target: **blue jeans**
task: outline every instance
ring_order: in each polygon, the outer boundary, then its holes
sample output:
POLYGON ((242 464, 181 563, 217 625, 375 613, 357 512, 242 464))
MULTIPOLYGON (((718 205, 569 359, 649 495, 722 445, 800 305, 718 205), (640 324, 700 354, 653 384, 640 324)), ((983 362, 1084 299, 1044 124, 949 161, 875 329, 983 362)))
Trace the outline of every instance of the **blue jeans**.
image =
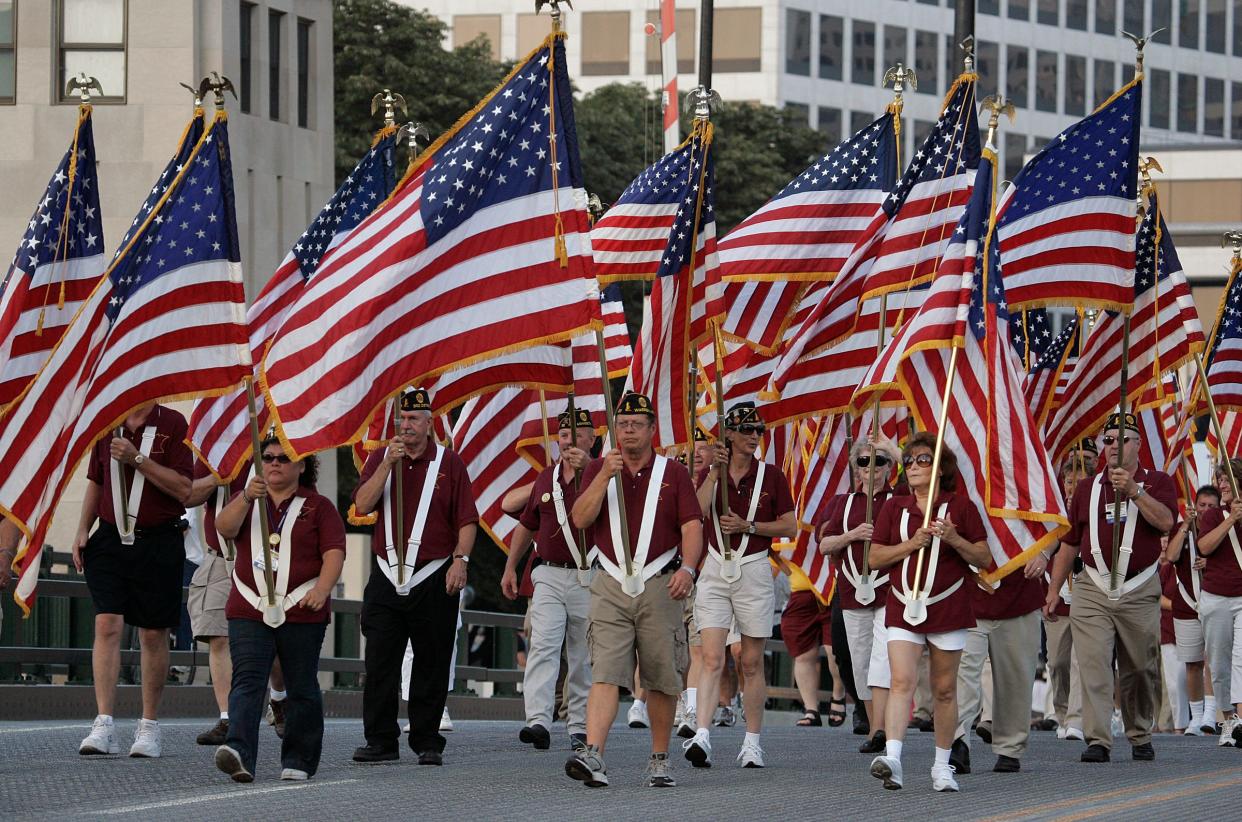
POLYGON ((259 729, 268 699, 268 681, 274 658, 278 656, 282 666, 288 696, 285 702, 285 733, 281 750, 281 767, 301 770, 311 775, 316 772, 321 756, 324 727, 322 694, 317 680, 319 656, 328 623, 286 623, 274 630, 261 621, 245 619, 229 619, 229 646, 233 667, 229 705, 229 730, 226 745, 236 750, 247 770, 254 774, 257 756, 259 729))

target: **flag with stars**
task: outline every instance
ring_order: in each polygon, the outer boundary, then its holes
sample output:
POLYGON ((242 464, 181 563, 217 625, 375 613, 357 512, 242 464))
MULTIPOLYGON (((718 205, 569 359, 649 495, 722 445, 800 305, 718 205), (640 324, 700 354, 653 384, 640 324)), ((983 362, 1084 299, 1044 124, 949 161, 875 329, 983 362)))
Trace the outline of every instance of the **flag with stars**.
POLYGON ((86 301, 26 394, 0 420, 0 506, 27 536, 17 560, 21 572, 14 597, 27 613, 37 583, 43 540, 62 492, 93 444, 135 409, 150 402, 193 397, 230 390, 247 375, 244 301, 226 120, 221 112, 184 160, 184 164, 86 301))
POLYGON ((1011 317, 1010 328, 1013 345, 1024 365, 1029 370, 1040 359, 1053 340, 1052 327, 1048 317, 1047 310, 1041 307, 1034 307, 1017 313, 1011 317))
POLYGON ((567 340, 599 325, 589 233, 563 33, 554 33, 520 62, 501 84, 415 161, 387 202, 352 231, 326 259, 285 316, 260 365, 260 379, 279 434, 291 453, 302 455, 352 442, 365 434, 371 415, 406 384, 423 383, 448 370, 534 345, 567 340))
POLYGON ((1216 407, 1222 411, 1242 411, 1242 277, 1238 277, 1242 269, 1242 257, 1235 257, 1231 263, 1231 271, 1219 307, 1213 330, 1206 366, 1209 388, 1216 407))
MULTIPOLYGON (((1133 273, 1133 285, 1126 303, 1131 305, 1129 339, 1128 406, 1138 403, 1149 385, 1160 382, 1164 374, 1181 366, 1204 348, 1205 339, 1191 292, 1171 237, 1160 214, 1154 189, 1148 199, 1144 218, 1137 231, 1137 266, 1133 273)), ((1122 314, 1106 310, 1098 319, 1069 378, 1062 400, 1046 429, 1047 450, 1056 458, 1061 458, 1077 440, 1097 434, 1109 415, 1118 409, 1124 328, 1122 314)))
MULTIPOLYGON (((286 314, 320 266, 322 260, 359 224, 387 199, 396 182, 395 167, 396 128, 387 127, 377 134, 372 147, 359 161, 312 223, 299 238, 248 310, 246 318, 249 331, 251 362, 257 363, 286 314)), ((188 438, 202 460, 220 479, 231 480, 240 472, 251 454, 247 393, 244 387, 232 393, 198 400, 191 415, 188 438)), ((266 430, 268 423, 267 408, 258 408, 260 431, 266 430)))
POLYGON ((37 204, 8 271, 0 285, 0 413, 14 401, 39 371, 81 305, 95 287, 106 266, 91 112, 91 106, 82 106, 71 143, 37 204))
POLYGON ((919 430, 937 431, 943 398, 950 397, 945 429, 939 433, 958 459, 959 490, 981 506, 993 563, 983 576, 992 582, 1023 566, 1030 556, 1050 545, 1069 527, 1057 479, 1022 392, 1022 371, 1011 343, 1005 291, 989 226, 996 156, 991 148, 985 150, 970 200, 960 220, 924 303, 899 332, 867 375, 855 396, 854 412, 860 412, 878 397, 884 403, 907 403, 919 430), (955 355, 956 364, 950 385, 950 364, 955 355))
POLYGON ((1135 227, 1142 88, 1138 77, 1084 119, 1072 125, 1042 149, 1019 173, 1001 205, 998 226, 999 243, 1012 306, 1062 305, 1122 309, 1134 298, 1135 227))
MULTIPOLYGON (((1033 356, 1024 379, 1024 392, 1028 406, 1038 426, 1043 429, 1051 412, 1063 398, 1066 383, 1062 376, 1072 371, 1077 359, 1079 318, 1074 315, 1057 336, 1053 338, 1043 309, 1036 309, 1028 312, 1028 332, 1022 336, 1021 342, 1033 356)), ((1014 323, 1015 328, 1022 323, 1014 323)))
MULTIPOLYGON (((646 302, 642 327, 634 349, 629 386, 651 398, 656 414, 656 444, 666 447, 690 442, 692 409, 689 404, 691 358, 697 357, 697 347, 713 340, 713 326, 723 318, 723 295, 716 244, 713 189, 714 185, 713 128, 709 121, 698 121, 688 139, 678 149, 661 159, 656 165, 681 170, 672 175, 673 201, 677 206, 650 295, 646 302)), ((647 187, 633 194, 634 183, 626 193, 633 198, 665 198, 664 193, 647 187)))

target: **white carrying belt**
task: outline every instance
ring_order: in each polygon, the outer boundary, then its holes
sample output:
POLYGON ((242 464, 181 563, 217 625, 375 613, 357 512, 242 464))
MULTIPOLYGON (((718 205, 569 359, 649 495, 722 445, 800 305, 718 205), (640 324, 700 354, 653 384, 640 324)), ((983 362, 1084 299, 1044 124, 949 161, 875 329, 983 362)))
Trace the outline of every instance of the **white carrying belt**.
POLYGON ((1231 527, 1228 532, 1228 536, 1232 547, 1235 558, 1240 568, 1242 568, 1242 546, 1237 535, 1235 527, 1231 527))
MULTIPOLYGON (((676 545, 649 563, 646 562, 654 530, 654 523, 661 485, 667 458, 656 454, 645 498, 640 528, 632 559, 633 575, 627 579, 623 567, 614 562, 603 552, 598 553, 597 558, 603 568, 615 579, 620 582, 625 593, 635 598, 643 592, 645 581, 656 575, 677 553, 676 545)), ((624 515, 618 500, 615 481, 610 479, 607 492, 610 532, 614 549, 619 554, 622 547, 620 527, 620 517, 624 515)))
MULTIPOLYGON (((862 604, 867 605, 874 600, 874 588, 889 582, 889 574, 877 576, 869 570, 865 573, 860 573, 853 558, 850 545, 846 545, 843 554, 843 560, 839 566, 841 572, 855 589, 856 593, 856 599, 862 604), (869 592, 862 595, 869 597, 864 601, 857 593, 869 592)), ((851 511, 854 500, 854 493, 847 495, 842 525, 843 533, 848 532, 851 511)))
MULTIPOLYGON (((145 477, 142 472, 136 469, 133 483, 126 501, 125 513, 122 512, 123 478, 124 465, 113 458, 110 473, 114 517, 122 544, 132 546, 135 541, 136 524, 145 483, 145 477)), ((152 425, 144 426, 138 451, 144 458, 149 458, 156 434, 156 427, 152 425)))
MULTIPOLYGON (((935 536, 928 547, 929 554, 928 565, 921 592, 917 598, 907 586, 906 573, 911 556, 917 556, 917 552, 906 557, 902 562, 901 586, 892 585, 892 592, 906 607, 905 620, 912 624, 919 624, 926 619, 926 609, 950 596, 960 588, 963 580, 959 579, 938 594, 930 595, 937 572, 941 545, 941 537, 935 536)), ((900 530, 903 540, 909 540, 909 510, 904 508, 900 522, 900 530)), ((937 519, 944 519, 947 512, 947 503, 942 503, 937 512, 937 519)))
MULTIPOLYGON (((388 543, 386 547, 386 562, 378 564, 381 570, 392 584, 398 596, 407 596, 412 588, 426 580, 448 561, 447 557, 431 561, 416 573, 414 569, 433 495, 440 465, 445 451, 442 446, 436 446, 436 455, 429 463, 419 499, 419 503, 406 548, 404 565, 405 569, 403 586, 398 584, 397 567, 399 563, 395 546, 399 537, 396 527, 396 508, 393 504, 391 491, 392 483, 385 483, 383 498, 383 508, 388 518, 386 532, 388 543)), ((404 470, 404 463, 398 463, 398 470, 404 470)))
MULTIPOLYGON (((746 551, 750 537, 749 533, 743 534, 739 547, 731 552, 727 560, 723 554, 723 546, 728 545, 720 526, 717 504, 718 493, 713 493, 710 514, 716 540, 715 545, 708 543, 708 551, 720 564, 721 578, 728 582, 733 582, 740 578, 740 566, 759 559, 766 559, 767 551, 746 556, 746 551)), ((758 461, 755 483, 751 496, 746 520, 753 523, 762 493, 762 486, 765 474, 765 462, 758 461)))
POLYGON ((551 494, 558 524, 565 542, 577 566, 579 581, 583 586, 589 586, 591 578, 590 564, 599 552, 593 547, 585 558, 583 557, 581 548, 577 545, 567 509, 565 505, 564 496, 557 474, 561 469, 559 465, 553 469, 551 494))
MULTIPOLYGON (((1180 594, 1189 607, 1198 612, 1198 603, 1201 591, 1201 583, 1200 572, 1193 567, 1198 557, 1195 535, 1188 527, 1185 538, 1185 549, 1189 550, 1188 561, 1190 569, 1192 591, 1187 591, 1175 569, 1174 576, 1180 594)), ((1236 534, 1231 527, 1229 534, 1232 541, 1234 551, 1240 566, 1242 566, 1242 548, 1239 544, 1236 534)))
MULTIPOLYGON (((287 510, 280 536, 280 547, 285 549, 283 560, 276 559, 274 585, 275 605, 269 606, 266 595, 261 595, 242 581, 237 566, 233 571, 233 582, 238 591, 251 606, 262 613, 264 623, 273 628, 279 627, 285 620, 285 612, 296 605, 318 583, 318 576, 307 581, 288 593, 289 576, 292 559, 292 529, 305 501, 305 497, 295 496, 287 510)), ((265 568, 264 550, 259 518, 259 513, 256 509, 251 516, 250 541, 252 577, 257 584, 265 568)))
POLYGON ((1120 585, 1117 589, 1112 589, 1110 571, 1105 563, 1099 536, 1099 511, 1103 484, 1102 479, 1093 483, 1089 509, 1091 513, 1089 534, 1092 563, 1083 567, 1092 582, 1113 601, 1141 586, 1157 572, 1157 563, 1153 563, 1131 579, 1126 580, 1131 556, 1135 530, 1139 516, 1137 505, 1134 501, 1128 501, 1125 508, 1126 520, 1120 541, 1117 575, 1120 585))

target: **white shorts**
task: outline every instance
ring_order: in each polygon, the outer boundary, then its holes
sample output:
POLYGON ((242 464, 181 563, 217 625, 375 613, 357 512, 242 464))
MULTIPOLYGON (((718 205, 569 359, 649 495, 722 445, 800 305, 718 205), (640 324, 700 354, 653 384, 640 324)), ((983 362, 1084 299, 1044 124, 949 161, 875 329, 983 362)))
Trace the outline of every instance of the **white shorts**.
POLYGON ((695 587, 695 619, 698 629, 718 628, 736 632, 746 636, 765 639, 771 637, 775 592, 770 564, 764 557, 742 564, 740 577, 730 584, 720 577, 720 563, 710 553, 705 559, 699 580, 695 587))
POLYGON ((1194 663, 1203 662, 1205 657, 1205 649, 1203 625, 1199 619, 1178 619, 1173 620, 1176 640, 1177 660, 1182 663, 1194 663))
POLYGON ((960 651, 965 648, 969 630, 965 629, 927 634, 915 633, 898 627, 887 627, 888 641, 905 641, 921 646, 929 644, 943 651, 960 651))
POLYGON ((878 607, 874 609, 873 628, 873 636, 868 667, 867 684, 868 688, 883 688, 887 689, 891 687, 891 674, 887 646, 890 630, 885 625, 885 607, 878 607))

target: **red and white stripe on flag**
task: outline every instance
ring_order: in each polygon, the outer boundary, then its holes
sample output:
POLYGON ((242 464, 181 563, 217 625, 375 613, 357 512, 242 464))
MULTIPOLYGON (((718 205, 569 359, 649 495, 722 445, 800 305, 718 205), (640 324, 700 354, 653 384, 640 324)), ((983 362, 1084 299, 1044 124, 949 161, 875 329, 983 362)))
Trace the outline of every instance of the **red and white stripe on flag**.
POLYGON ((1242 269, 1242 258, 1235 257, 1231 262, 1231 270, 1222 298, 1213 330, 1211 345, 1207 360, 1208 385, 1214 402, 1218 410, 1242 410, 1242 278, 1238 277, 1242 269))

